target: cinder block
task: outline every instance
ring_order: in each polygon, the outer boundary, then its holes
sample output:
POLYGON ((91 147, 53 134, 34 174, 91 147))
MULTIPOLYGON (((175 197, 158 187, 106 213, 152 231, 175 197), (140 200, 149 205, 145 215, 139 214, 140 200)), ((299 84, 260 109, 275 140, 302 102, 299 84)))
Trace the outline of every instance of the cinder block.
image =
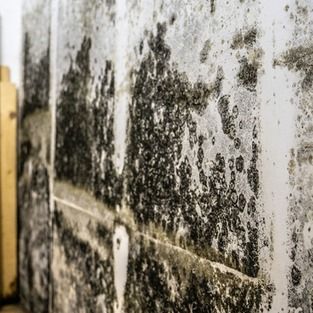
POLYGON ((54 215, 52 278, 52 312, 60 312, 64 313, 77 312, 114 312, 113 309, 116 296, 114 286, 114 269, 112 247, 112 230, 109 225, 105 225, 87 213, 79 211, 56 201, 54 215))
POLYGON ((212 13, 212 7, 201 1, 191 7, 184 2, 175 1, 153 6, 140 2, 128 8, 128 27, 132 30, 129 35, 128 48, 129 71, 131 78, 127 150, 125 169, 127 205, 133 212, 136 222, 142 232, 150 232, 152 224, 158 231, 162 232, 174 243, 203 257, 223 263, 252 277, 257 277, 261 266, 259 261, 260 247, 268 252, 269 236, 263 215, 260 185, 261 166, 259 130, 260 132, 260 102, 258 98, 257 84, 260 75, 261 57, 258 29, 255 25, 258 14, 258 6, 245 3, 238 5, 229 5, 225 11, 212 13), (249 7, 249 21, 240 18, 241 13, 249 7), (217 23, 220 19, 228 23, 217 23))
POLYGON ((53 312, 71 312, 79 310, 86 312, 166 312, 200 312, 204 311, 215 312, 258 312, 270 302, 270 287, 266 282, 256 278, 252 278, 222 264, 203 259, 188 251, 159 241, 144 234, 134 232, 130 227, 110 219, 101 220, 96 214, 82 208, 78 209, 77 205, 58 199, 55 205, 53 241, 53 260, 52 264, 53 282, 53 312))
POLYGON ((125 288, 125 312, 244 312, 260 312, 267 304, 268 289, 261 280, 249 277, 222 264, 208 261, 197 256, 185 250, 162 243, 141 234, 134 234, 131 240, 129 252, 127 280, 125 288))

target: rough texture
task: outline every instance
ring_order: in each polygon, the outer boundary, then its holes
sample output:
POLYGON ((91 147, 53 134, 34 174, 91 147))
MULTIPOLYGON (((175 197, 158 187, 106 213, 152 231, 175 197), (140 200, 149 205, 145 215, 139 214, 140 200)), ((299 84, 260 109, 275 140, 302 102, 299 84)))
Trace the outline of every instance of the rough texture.
POLYGON ((95 197, 113 205, 120 201, 122 184, 117 177, 112 159, 114 151, 113 119, 114 91, 114 71, 112 61, 105 61, 105 65, 102 70, 103 74, 98 78, 100 83, 95 86, 95 97, 90 101, 88 98, 88 86, 91 82, 92 78, 90 71, 90 50, 92 43, 90 38, 84 37, 81 46, 76 55, 75 62, 71 63, 68 72, 62 76, 62 85, 57 106, 57 124, 56 128, 57 134, 56 143, 57 147, 55 161, 56 175, 58 179, 70 181, 75 185, 84 187, 94 193, 95 197))
POLYGON ((20 113, 19 160, 19 197, 18 201, 19 215, 19 268, 20 278, 19 282, 21 303, 32 312, 44 313, 48 311, 49 307, 50 265, 50 251, 51 233, 49 177, 50 173, 50 144, 51 132, 50 123, 51 119, 49 105, 50 76, 49 67, 49 39, 50 27, 46 22, 50 17, 50 7, 48 2, 38 0, 36 4, 28 2, 25 3, 24 34, 24 52, 23 64, 24 70, 23 80, 24 96, 20 113), (38 42, 38 36, 43 39, 38 42))
POLYGON ((87 313, 113 312, 113 307, 115 296, 115 292, 113 282, 113 275, 112 232, 95 220, 83 214, 78 214, 73 210, 63 205, 56 205, 54 215, 54 249, 53 280, 52 284, 53 288, 53 295, 52 312, 77 312, 82 311, 87 313), (63 297, 66 289, 67 296, 63 297))
MULTIPOLYGON (((102 28, 113 29, 114 17, 114 8, 109 4, 92 4, 87 1, 83 2, 76 8, 72 6, 70 2, 60 8, 60 14, 67 14, 67 20, 62 22, 66 30, 73 33, 76 42, 68 48, 68 33, 63 34, 60 30, 60 39, 59 58, 67 58, 61 65, 67 69, 59 73, 58 96, 56 107, 56 139, 55 170, 57 179, 67 181, 79 187, 83 187, 93 193, 95 197, 113 206, 120 202, 122 194, 122 184, 116 172, 112 158, 114 151, 114 143, 113 122, 115 85, 113 56, 110 51, 109 42, 102 39, 107 47, 104 46, 102 56, 98 48, 101 43, 99 36, 106 33, 102 28), (72 23, 78 18, 77 24, 81 23, 81 35, 77 36, 77 28, 72 29, 72 23), (95 25, 97 30, 93 33, 92 19, 95 19, 95 25), (70 14, 65 10, 70 10, 70 14), (69 53, 72 57, 68 58, 69 53), (108 12, 104 13, 107 8, 108 12)), ((106 35, 108 41, 110 36, 106 35)))
POLYGON ((312 6, 305 1, 238 1, 127 1, 73 0, 57 1, 58 7, 53 12, 54 27, 49 30, 42 21, 45 7, 40 0, 31 0, 25 10, 24 81, 24 98, 21 116, 20 181, 21 233, 21 296, 33 312, 271 312, 311 312, 312 308, 312 216, 311 212, 312 184, 312 50, 312 6), (35 43, 33 39, 44 33, 46 39, 35 43))
POLYGON ((235 274, 227 272, 217 266, 212 266, 211 263, 204 259, 200 259, 186 251, 178 250, 172 246, 163 245, 140 236, 134 239, 130 248, 130 254, 128 268, 128 280, 126 285, 125 302, 125 312, 260 312, 261 308, 261 304, 262 286, 255 281, 250 281, 245 278, 241 279, 235 274))
POLYGON ((290 266, 288 275, 289 289, 289 305, 297 312, 311 312, 313 309, 313 295, 312 291, 313 285, 313 275, 312 266, 313 262, 312 229, 312 169, 312 101, 313 97, 312 92, 312 64, 313 58, 311 37, 313 33, 312 23, 309 18, 309 11, 311 19, 312 10, 311 6, 304 1, 299 1, 296 6, 289 9, 290 18, 294 28, 293 41, 275 62, 276 66, 286 66, 290 72, 297 73, 297 78, 295 84, 295 96, 293 100, 296 105, 295 113, 297 117, 296 122, 295 139, 289 155, 289 181, 290 185, 289 206, 289 233, 290 249, 289 253, 290 261, 290 266))
MULTIPOLYGON (((239 61, 236 85, 243 86, 248 92, 240 88, 237 94, 223 92, 223 81, 226 79, 222 65, 216 67, 214 81, 200 80, 191 82, 185 72, 181 72, 173 65, 171 48, 165 39, 169 25, 165 23, 157 23, 154 31, 145 34, 146 39, 139 44, 144 45, 146 53, 142 56, 137 70, 133 72, 132 102, 130 109, 130 125, 127 166, 127 179, 129 204, 140 227, 153 223, 170 237, 177 244, 211 260, 222 262, 256 278, 259 269, 258 260, 259 224, 257 199, 259 195, 258 126, 257 118, 248 117, 247 124, 239 126, 245 110, 257 110, 258 106, 253 93, 257 82, 257 67, 247 61, 239 61), (245 169, 241 167, 243 163, 247 164, 245 169), (225 145, 230 148, 225 152, 225 145), (240 104, 236 97, 240 98, 240 104)), ((246 50, 253 49, 253 41, 246 50)), ((200 60, 203 55, 203 48, 200 53, 200 60)))

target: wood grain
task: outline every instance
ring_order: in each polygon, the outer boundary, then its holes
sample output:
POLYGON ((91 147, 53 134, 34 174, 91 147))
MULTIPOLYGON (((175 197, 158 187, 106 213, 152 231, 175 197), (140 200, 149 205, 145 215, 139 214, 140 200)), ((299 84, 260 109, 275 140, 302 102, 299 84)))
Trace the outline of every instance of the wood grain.
POLYGON ((0 135, 0 223, 0 229, 1 233, 0 242, 1 255, 0 264, 0 290, 2 299, 14 297, 16 292, 17 266, 17 223, 16 200, 16 121, 16 89, 14 85, 9 82, 9 73, 8 69, 2 67, 0 71, 0 135))

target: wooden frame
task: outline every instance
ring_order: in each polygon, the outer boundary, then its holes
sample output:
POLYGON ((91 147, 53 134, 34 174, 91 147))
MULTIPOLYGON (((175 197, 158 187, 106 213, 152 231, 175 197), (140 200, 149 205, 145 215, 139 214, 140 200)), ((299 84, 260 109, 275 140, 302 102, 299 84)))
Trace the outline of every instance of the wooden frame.
POLYGON ((0 67, 0 300, 3 301, 7 299, 15 298, 17 285, 17 203, 17 196, 16 191, 17 183, 17 174, 16 153, 17 147, 16 142, 17 130, 17 101, 16 88, 10 81, 10 75, 8 67, 0 67))

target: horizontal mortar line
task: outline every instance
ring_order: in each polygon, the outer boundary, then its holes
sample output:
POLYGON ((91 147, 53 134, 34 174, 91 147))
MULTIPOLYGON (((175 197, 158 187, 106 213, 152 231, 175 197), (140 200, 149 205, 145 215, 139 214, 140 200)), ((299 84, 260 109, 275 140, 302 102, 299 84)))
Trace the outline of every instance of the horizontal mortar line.
POLYGON ((55 200, 55 201, 70 207, 79 211, 89 216, 97 219, 101 219, 103 217, 100 215, 94 214, 87 210, 77 205, 72 202, 70 202, 64 199, 60 198, 56 196, 53 196, 53 200, 55 200))
POLYGON ((245 274, 222 263, 214 261, 212 261, 209 259, 201 257, 198 255, 188 250, 168 242, 161 241, 151 236, 146 234, 139 231, 137 231, 138 234, 146 238, 151 241, 169 248, 171 248, 178 251, 178 252, 187 254, 191 257, 195 258, 202 262, 207 262, 215 269, 217 269, 224 273, 228 272, 238 277, 243 280, 247 280, 251 282, 252 283, 257 284, 261 281, 260 280, 259 278, 255 278, 245 274))
MULTIPOLYGON (((193 258, 195 258, 202 262, 208 262, 213 269, 217 269, 224 273, 228 272, 236 276, 242 280, 249 281, 254 284, 259 284, 262 279, 256 277, 252 277, 226 265, 222 263, 211 260, 200 256, 188 250, 168 242, 164 242, 138 230, 131 229, 136 233, 145 238, 155 243, 166 247, 171 248, 177 251, 188 255, 193 258)), ((100 220, 104 218, 100 215, 97 215, 92 213, 85 209, 73 203, 53 195, 53 199, 58 202, 87 215, 91 217, 100 220)))

